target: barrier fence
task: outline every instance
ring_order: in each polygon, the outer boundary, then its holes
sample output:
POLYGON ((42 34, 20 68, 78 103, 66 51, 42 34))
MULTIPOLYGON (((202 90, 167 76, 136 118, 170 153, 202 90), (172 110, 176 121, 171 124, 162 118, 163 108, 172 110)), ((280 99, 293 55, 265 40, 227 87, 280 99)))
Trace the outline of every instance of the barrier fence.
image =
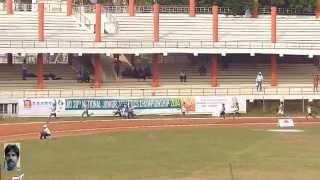
POLYGON ((312 87, 277 87, 273 88, 267 87, 261 92, 257 92, 255 87, 249 87, 247 88, 157 88, 159 89, 145 88, 138 89, 136 88, 113 88, 91 89, 53 89, 37 90, 33 89, 17 90, 0 90, 0 98, 32 98, 65 97, 104 97, 102 96, 111 97, 139 97, 162 96, 236 96, 247 95, 247 96, 254 95, 256 96, 269 95, 320 95, 320 92, 314 92, 312 87))
MULTIPOLYGON (((277 13, 280 15, 315 15, 315 10, 311 8, 277 8, 277 13)), ((160 13, 183 13, 185 14, 189 12, 189 6, 176 6, 160 5, 160 13)), ((66 12, 66 3, 45 3, 45 12, 66 12)), ((14 11, 36 11, 37 7, 37 4, 27 3, 16 3, 16 1, 13 5, 14 11)), ((128 13, 128 6, 116 6, 104 5, 103 12, 118 13, 128 13)), ((219 14, 234 15, 244 15, 247 9, 240 9, 236 11, 229 7, 219 7, 219 14)), ((82 8, 84 13, 95 13, 95 5, 85 5, 81 6, 78 4, 74 4, 73 7, 75 9, 82 8)), ((136 13, 152 13, 152 5, 146 5, 144 6, 135 6, 136 13)), ((197 14, 212 14, 212 7, 196 7, 195 9, 197 14)), ((259 10, 259 14, 270 14, 271 12, 270 7, 260 7, 259 10)), ((6 5, 4 2, 0 7, 0 11, 1 10, 5 11, 6 5)))
POLYGON ((43 41, 33 40, 8 40, 2 39, 0 42, 0 49, 3 48, 7 49, 10 48, 94 48, 98 49, 101 48, 105 49, 122 48, 122 49, 129 48, 159 48, 192 49, 196 48, 201 49, 217 49, 221 48, 238 49, 293 49, 320 50, 320 41, 301 41, 297 42, 285 41, 274 43, 269 42, 271 41, 222 41, 218 42, 197 40, 163 40, 156 43, 151 40, 128 40, 106 41, 99 42, 89 41, 62 40, 47 40, 43 41))

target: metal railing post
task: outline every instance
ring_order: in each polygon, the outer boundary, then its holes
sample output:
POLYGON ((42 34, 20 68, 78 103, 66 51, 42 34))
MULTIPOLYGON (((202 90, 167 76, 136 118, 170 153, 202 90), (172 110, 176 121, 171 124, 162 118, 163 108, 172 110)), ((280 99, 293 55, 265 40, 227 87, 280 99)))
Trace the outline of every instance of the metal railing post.
POLYGON ((291 95, 291 88, 289 86, 289 95, 291 95))

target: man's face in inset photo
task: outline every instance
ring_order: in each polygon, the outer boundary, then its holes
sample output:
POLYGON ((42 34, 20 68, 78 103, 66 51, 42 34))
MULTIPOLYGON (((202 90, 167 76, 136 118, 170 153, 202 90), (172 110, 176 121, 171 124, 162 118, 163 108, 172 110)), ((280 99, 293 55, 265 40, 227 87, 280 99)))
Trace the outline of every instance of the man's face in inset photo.
POLYGON ((7 169, 5 170, 10 171, 15 170, 17 168, 17 164, 19 160, 19 148, 14 144, 10 144, 6 146, 5 151, 5 161, 7 169))

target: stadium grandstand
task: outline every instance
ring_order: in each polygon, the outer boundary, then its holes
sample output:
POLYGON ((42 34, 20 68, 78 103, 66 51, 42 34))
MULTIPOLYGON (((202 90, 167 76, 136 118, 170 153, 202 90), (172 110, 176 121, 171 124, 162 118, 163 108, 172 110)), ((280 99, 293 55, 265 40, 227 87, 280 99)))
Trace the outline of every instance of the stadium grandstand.
POLYGON ((319 86, 320 78, 320 0, 0 0, 0 141, 3 148, 0 167, 0 180, 44 180, 101 180, 193 180, 197 179, 232 180, 319 180, 320 100, 319 86))
POLYGON ((0 63, 0 98, 61 97, 130 96, 192 96, 223 95, 246 95, 253 99, 265 96, 277 99, 292 95, 305 96, 312 100, 319 94, 314 89, 314 75, 319 73, 319 53, 320 43, 318 11, 271 7, 256 7, 252 12, 248 9, 235 13, 230 8, 214 5, 210 7, 198 7, 196 0, 190 0, 188 6, 161 5, 156 2, 151 5, 137 6, 133 0, 115 5, 92 4, 88 6, 70 1, 40 1, 27 4, 10 0, 6 0, 1 7, 0 20, 0 63), (256 76, 260 71, 264 78, 262 91, 257 91, 256 76), (186 81, 181 81, 181 76, 186 76, 186 81))

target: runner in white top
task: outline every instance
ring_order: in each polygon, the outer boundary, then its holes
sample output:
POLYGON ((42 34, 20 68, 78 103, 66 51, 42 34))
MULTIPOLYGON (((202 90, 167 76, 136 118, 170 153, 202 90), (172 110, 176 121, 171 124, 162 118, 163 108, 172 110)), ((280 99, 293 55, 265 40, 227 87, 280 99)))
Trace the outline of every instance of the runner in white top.
POLYGON ((311 105, 308 105, 307 108, 307 112, 306 119, 308 120, 309 117, 316 118, 312 113, 312 109, 311 105))

